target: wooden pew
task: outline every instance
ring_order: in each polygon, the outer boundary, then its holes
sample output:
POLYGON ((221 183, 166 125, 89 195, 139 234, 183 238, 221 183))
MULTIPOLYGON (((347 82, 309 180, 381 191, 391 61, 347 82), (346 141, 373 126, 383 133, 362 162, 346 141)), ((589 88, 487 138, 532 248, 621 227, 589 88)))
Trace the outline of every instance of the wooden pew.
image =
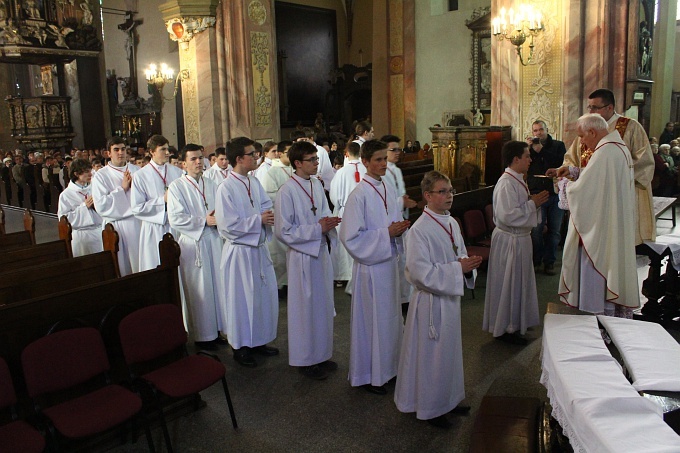
POLYGON ((68 258, 34 266, 25 267, 0 273, 0 306, 75 288, 120 277, 116 254, 109 250, 75 258, 68 258))
POLYGON ((20 248, 28 246, 35 245, 35 221, 32 212, 28 209, 25 210, 23 219, 24 227, 24 231, 6 234, 5 223, 5 214, 1 207, 0 209, 0 250, 6 250, 12 248, 20 248))
POLYGON ((3 250, 0 254, 0 268, 4 271, 14 270, 35 265, 73 257, 67 241, 59 240, 46 243, 34 245, 22 248, 12 248, 8 250, 3 250))
MULTIPOLYGON (((68 258, 13 270, 2 269, 0 275, 0 305, 8 304, 42 296, 120 277, 117 255, 118 249, 118 234, 110 223, 102 232, 104 251, 97 253, 74 258, 68 258)), ((66 241, 70 242, 71 225, 66 218, 62 217, 60 221, 60 236, 64 232, 66 241)))
MULTIPOLYGON (((24 347, 33 341, 45 335, 58 324, 63 325, 86 325, 101 329, 107 345, 117 345, 117 322, 114 326, 106 322, 119 317, 110 315, 113 310, 120 306, 126 314, 138 308, 154 304, 169 303, 181 306, 178 271, 180 248, 170 234, 166 234, 160 246, 162 265, 155 269, 101 282, 89 284, 64 291, 57 288, 53 293, 15 303, 0 306, 0 355, 7 360, 14 373, 20 373, 20 354, 24 347)), ((125 375, 122 363, 112 359, 112 367, 118 367, 113 374, 125 375)))

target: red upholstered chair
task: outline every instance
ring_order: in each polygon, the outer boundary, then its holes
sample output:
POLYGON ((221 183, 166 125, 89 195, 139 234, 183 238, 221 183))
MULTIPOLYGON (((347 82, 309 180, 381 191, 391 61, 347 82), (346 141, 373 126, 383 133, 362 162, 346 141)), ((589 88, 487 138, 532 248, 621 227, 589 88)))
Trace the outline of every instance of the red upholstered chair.
POLYGON ((0 453, 20 452, 29 453, 36 453, 44 451, 45 445, 45 440, 38 430, 22 420, 17 420, 17 415, 14 407, 17 401, 10 372, 4 359, 0 358, 0 409, 11 408, 12 416, 12 420, 10 423, 0 426, 0 453))
POLYGON ((491 204, 487 204, 484 209, 484 215, 486 224, 486 228, 489 233, 492 233, 496 226, 494 221, 493 218, 493 205, 491 204))
POLYGON ((221 380, 234 430, 238 427, 225 376, 226 370, 216 357, 202 352, 196 355, 187 355, 186 348, 187 337, 180 309, 173 304, 157 304, 140 309, 123 318, 119 326, 119 334, 125 360, 129 367, 133 378, 139 378, 150 385, 159 411, 167 448, 172 451, 171 442, 160 401, 159 393, 171 398, 181 398, 194 395, 221 380), (170 355, 180 350, 182 357, 166 365, 147 372, 138 372, 144 365, 170 355))
MULTIPOLYGON (((71 440, 84 438, 107 431, 141 415, 142 401, 140 397, 131 391, 119 385, 109 383, 107 373, 110 367, 103 341, 98 331, 90 326, 59 331, 41 338, 28 345, 22 352, 21 358, 28 394, 33 399, 39 414, 45 417, 53 429, 55 443, 59 443, 59 435, 71 440), (61 399, 61 402, 41 408, 43 401, 48 401, 54 398, 61 399), (77 392, 81 395, 64 400, 64 393, 77 392), (98 382, 105 381, 91 390, 98 382), (82 394, 84 388, 88 389, 87 393, 82 394)), ((146 419, 142 415, 140 419, 144 426, 150 452, 155 450, 146 419)))
POLYGON ((481 246, 490 247, 491 241, 489 237, 484 216, 481 210, 472 209, 465 212, 463 216, 463 220, 465 229, 465 235, 472 244, 481 246))

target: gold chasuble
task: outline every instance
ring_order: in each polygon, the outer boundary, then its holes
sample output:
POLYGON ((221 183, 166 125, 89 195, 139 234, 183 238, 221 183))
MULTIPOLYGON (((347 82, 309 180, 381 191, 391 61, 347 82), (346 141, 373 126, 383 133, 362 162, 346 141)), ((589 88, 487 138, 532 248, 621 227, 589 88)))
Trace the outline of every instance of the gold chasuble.
MULTIPOLYGON (((646 240, 654 241, 656 237, 656 231, 652 197, 651 181, 654 173, 654 159, 647 135, 642 126, 636 120, 614 114, 608 122, 608 132, 617 131, 632 155, 634 168, 636 198, 637 202, 637 225, 635 235, 635 246, 646 240)), ((580 143, 580 137, 576 138, 565 155, 563 165, 585 168, 594 152, 580 143)))

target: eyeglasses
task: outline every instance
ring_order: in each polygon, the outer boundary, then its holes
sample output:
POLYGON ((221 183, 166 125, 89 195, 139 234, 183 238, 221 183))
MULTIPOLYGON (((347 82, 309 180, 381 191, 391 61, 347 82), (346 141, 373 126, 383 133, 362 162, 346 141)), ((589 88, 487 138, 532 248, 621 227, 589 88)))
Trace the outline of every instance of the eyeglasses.
POLYGON ((302 161, 314 163, 318 163, 319 162, 319 158, 317 157, 311 157, 313 158, 303 159, 302 160, 302 161))
POLYGON ((450 194, 452 195, 456 194, 456 189, 452 189, 454 188, 450 189, 444 189, 436 191, 429 191, 429 193, 437 194, 442 195, 446 195, 450 194))
POLYGON ((401 148, 388 148, 388 151, 397 152, 401 152, 404 150, 401 148))
POLYGON ((262 154, 258 151, 253 151, 249 153, 244 153, 244 156, 250 156, 254 158, 257 158, 262 154))
POLYGON ((612 104, 605 104, 607 105, 599 106, 589 105, 585 108, 589 111, 595 111, 603 109, 607 107, 612 104))

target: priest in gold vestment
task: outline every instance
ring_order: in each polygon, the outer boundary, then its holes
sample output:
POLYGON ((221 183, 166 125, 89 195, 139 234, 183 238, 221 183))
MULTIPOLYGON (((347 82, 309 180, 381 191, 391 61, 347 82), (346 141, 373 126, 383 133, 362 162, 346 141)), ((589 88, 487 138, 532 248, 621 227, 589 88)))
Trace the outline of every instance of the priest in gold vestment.
MULTIPOLYGON (((635 234, 635 246, 647 240, 654 241, 656 237, 656 232, 651 184, 654 172, 654 160, 647 134, 639 122, 615 113, 615 98, 611 91, 604 89, 598 89, 589 95, 587 110, 591 113, 598 113, 607 121, 609 133, 617 131, 621 137, 632 155, 634 168, 635 188, 637 204, 637 224, 635 234)), ((581 139, 577 136, 565 156, 563 166, 560 170, 559 175, 564 175, 567 166, 577 167, 581 168, 586 166, 593 152, 581 143, 581 139)), ((550 169, 548 175, 551 176, 550 169)))

